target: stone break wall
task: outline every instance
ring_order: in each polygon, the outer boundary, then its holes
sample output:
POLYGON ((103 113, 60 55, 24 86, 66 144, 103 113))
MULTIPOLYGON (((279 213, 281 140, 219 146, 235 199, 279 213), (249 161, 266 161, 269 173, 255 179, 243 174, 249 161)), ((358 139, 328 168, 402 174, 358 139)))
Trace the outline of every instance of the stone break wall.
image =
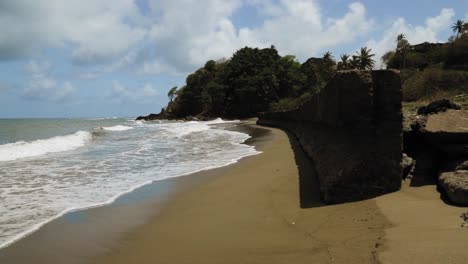
POLYGON ((303 149, 312 160, 315 166, 323 200, 328 203, 338 203, 363 199, 398 190, 401 185, 402 134, 401 91, 401 80, 398 72, 385 70, 378 71, 346 71, 338 72, 326 86, 318 93, 296 110, 283 112, 267 112, 259 114, 258 124, 283 128, 290 131, 299 141, 303 149))

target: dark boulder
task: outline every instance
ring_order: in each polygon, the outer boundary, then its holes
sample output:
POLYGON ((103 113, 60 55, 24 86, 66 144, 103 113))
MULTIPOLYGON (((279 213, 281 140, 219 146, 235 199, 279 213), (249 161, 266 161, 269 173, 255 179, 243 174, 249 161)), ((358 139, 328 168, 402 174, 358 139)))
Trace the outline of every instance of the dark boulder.
POLYGON ((463 206, 468 206, 468 170, 458 170, 453 172, 445 172, 440 175, 439 180, 439 185, 443 190, 447 196, 450 201, 455 204, 463 206))
POLYGON ((418 109, 417 113, 420 115, 426 115, 433 114, 441 112, 445 112, 449 109, 461 110, 461 106, 447 99, 443 99, 432 102, 426 106, 423 106, 418 109))

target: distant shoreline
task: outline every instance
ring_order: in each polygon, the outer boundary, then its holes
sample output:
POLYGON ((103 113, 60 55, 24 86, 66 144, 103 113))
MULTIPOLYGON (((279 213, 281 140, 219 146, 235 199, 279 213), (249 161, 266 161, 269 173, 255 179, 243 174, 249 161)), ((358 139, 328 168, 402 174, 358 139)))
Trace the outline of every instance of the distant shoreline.
MULTIPOLYGON (((170 196, 187 188, 191 185, 202 181, 204 173, 208 170, 158 180, 144 184, 116 197, 112 201, 93 206, 68 211, 42 224, 38 227, 0 249, 0 263, 31 263, 31 258, 36 263, 55 263, 57 257, 62 257, 65 263, 73 263, 69 259, 81 255, 93 254, 101 249, 90 246, 85 236, 93 237, 96 243, 105 245, 114 243, 124 230, 128 230, 142 223, 148 216, 154 214, 153 209, 161 204, 170 196), (66 248, 64 254, 50 255, 44 253, 52 250, 57 250, 57 247, 66 248), (123 216, 123 220, 114 221, 123 216), (123 208, 124 214, 119 212, 123 208), (74 238, 69 240, 68 236, 74 238), (200 174, 200 176, 192 174, 200 174), (61 241, 59 246, 58 241, 61 241)), ((253 135, 246 142, 255 142, 257 132, 252 132, 243 122, 226 129, 253 135)), ((83 259, 78 258, 76 263, 82 263, 83 259)))

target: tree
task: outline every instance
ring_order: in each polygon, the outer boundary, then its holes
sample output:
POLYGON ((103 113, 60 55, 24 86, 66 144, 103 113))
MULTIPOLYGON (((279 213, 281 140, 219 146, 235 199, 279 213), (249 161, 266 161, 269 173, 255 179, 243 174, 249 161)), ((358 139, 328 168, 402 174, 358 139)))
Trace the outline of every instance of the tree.
POLYGON ((327 63, 334 62, 334 59, 332 53, 330 51, 326 51, 323 55, 322 60, 323 58, 323 61, 327 63))
POLYGON ((406 38, 405 34, 401 33, 397 36, 396 43, 397 41, 397 46, 399 42, 405 39, 406 39, 406 38))
POLYGON ((399 68, 406 68, 406 60, 407 54, 411 46, 407 40, 406 41, 406 36, 402 33, 397 36, 397 45, 396 52, 401 58, 399 68))
POLYGON ((271 48, 262 49, 246 47, 236 51, 227 65, 224 77, 223 82, 227 88, 225 106, 225 112, 237 117, 245 117, 252 116, 259 112, 268 110, 270 103, 279 100, 280 84, 279 80, 281 79, 279 75, 280 61, 281 57, 273 45, 271 48))
POLYGON ((350 61, 350 69, 359 69, 360 61, 357 55, 352 55, 352 59, 350 61))
POLYGON ((341 54, 340 57, 341 61, 340 62, 339 61, 337 66, 338 70, 345 70, 350 69, 351 65, 350 59, 350 55, 346 54, 341 54))
POLYGON ((358 61, 358 69, 363 70, 372 70, 375 64, 375 61, 371 58, 376 55, 375 54, 371 54, 371 49, 369 49, 366 47, 362 47, 359 52, 357 52, 356 58, 358 61))
POLYGON ((170 102, 172 102, 177 93, 177 88, 179 87, 175 86, 173 87, 169 90, 168 94, 167 94, 170 100, 170 102))
POLYGON ((410 46, 409 43, 406 38, 404 34, 399 34, 397 37, 397 51, 406 49, 410 46))
POLYGON ((319 67, 319 71, 320 71, 324 81, 326 82, 330 81, 329 80, 334 74, 336 70, 336 62, 331 52, 329 51, 328 51, 323 54, 321 66, 319 67))
POLYGON ((464 21, 459 19, 460 20, 458 20, 453 24, 452 28, 453 32, 457 34, 457 39, 461 33, 462 34, 464 30, 464 26, 465 22, 464 21))
POLYGON ((210 60, 206 62, 204 68, 208 71, 214 71, 216 66, 216 62, 214 60, 210 60))
POLYGON ((387 65, 387 68, 390 68, 394 65, 391 65, 391 62, 394 60, 395 56, 396 53, 393 51, 389 51, 385 53, 382 57, 382 59, 381 57, 383 63, 387 65))

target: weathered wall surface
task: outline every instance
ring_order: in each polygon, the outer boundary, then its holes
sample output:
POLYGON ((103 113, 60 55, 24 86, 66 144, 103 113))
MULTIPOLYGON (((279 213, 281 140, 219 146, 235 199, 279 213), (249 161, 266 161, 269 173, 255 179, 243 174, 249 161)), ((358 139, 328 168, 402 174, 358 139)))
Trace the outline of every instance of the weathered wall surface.
POLYGON ((258 124, 283 128, 288 130, 297 137, 304 150, 314 162, 318 176, 322 198, 326 203, 337 203, 362 199, 398 190, 401 185, 402 134, 401 91, 401 80, 398 72, 383 70, 381 71, 348 71, 338 72, 322 91, 296 110, 284 112, 266 112, 259 115, 258 124))

